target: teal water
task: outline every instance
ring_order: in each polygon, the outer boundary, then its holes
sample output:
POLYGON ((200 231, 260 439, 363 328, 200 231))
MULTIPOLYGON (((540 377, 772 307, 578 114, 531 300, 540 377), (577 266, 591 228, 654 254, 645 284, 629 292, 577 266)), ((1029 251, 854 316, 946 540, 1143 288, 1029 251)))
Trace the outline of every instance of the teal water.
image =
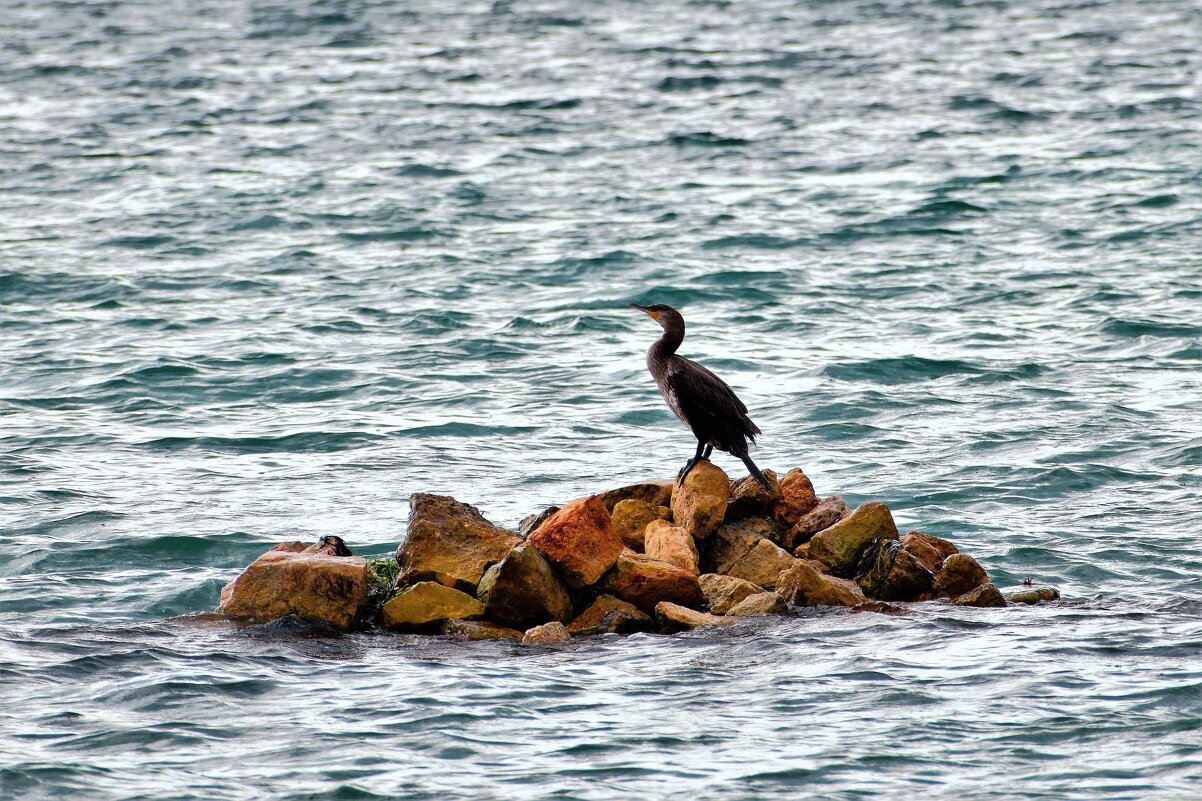
POLYGON ((275 2, 6 2, 0 29, 0 796, 6 799, 865 799, 1193 799, 1202 794, 1202 418, 1201 105, 1202 11, 1188 1, 511 2, 413 5, 367 0, 275 2), (1046 607, 982 611, 924 604, 904 618, 815 610, 713 633, 585 641, 552 651, 366 633, 337 637, 279 624, 241 629, 180 618, 215 606, 220 586, 274 541, 338 533, 361 555, 387 554, 403 535, 410 491, 449 492, 507 526, 541 506, 642 478, 671 476, 693 450, 642 366, 655 326, 623 306, 630 300, 678 305, 691 325, 684 349, 734 384, 765 433, 754 456, 761 467, 803 466, 821 492, 889 502, 901 524, 949 537, 980 559, 1003 589, 1027 579, 1059 587, 1065 600, 1046 607))

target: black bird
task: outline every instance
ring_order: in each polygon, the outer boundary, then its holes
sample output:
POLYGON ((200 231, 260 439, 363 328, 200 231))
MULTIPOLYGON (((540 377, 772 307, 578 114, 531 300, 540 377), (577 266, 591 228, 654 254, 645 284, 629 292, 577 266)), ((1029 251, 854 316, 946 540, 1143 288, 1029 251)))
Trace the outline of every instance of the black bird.
POLYGON ((748 417, 746 407, 727 384, 702 365, 675 354, 685 336, 685 323, 680 313, 669 305, 657 304, 645 307, 630 302, 629 306, 644 312, 661 325, 665 333, 647 350, 647 366, 672 412, 689 427, 698 441, 696 453, 679 473, 678 481, 682 482, 694 466, 702 459, 708 459, 714 448, 730 453, 743 461, 752 476, 767 490, 771 491, 770 484, 748 455, 748 442, 753 443, 760 430, 748 417))

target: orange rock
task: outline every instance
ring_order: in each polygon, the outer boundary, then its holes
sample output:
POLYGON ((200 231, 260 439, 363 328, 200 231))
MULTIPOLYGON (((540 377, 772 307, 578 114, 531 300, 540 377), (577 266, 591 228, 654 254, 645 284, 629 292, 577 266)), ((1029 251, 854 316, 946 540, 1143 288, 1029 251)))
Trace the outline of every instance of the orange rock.
POLYGON ((947 557, 958 552, 957 548, 949 541, 935 536, 916 531, 911 531, 901 538, 902 547, 910 553, 928 570, 934 573, 939 571, 947 557))
POLYGON ((771 539, 776 533, 772 522, 765 518, 748 518, 737 522, 724 524, 717 529, 714 534, 702 543, 701 548, 703 553, 702 566, 707 572, 727 574, 733 565, 746 554, 762 539, 771 539))
POLYGON ((415 493, 410 498, 410 515, 407 536, 398 549, 397 560, 401 569, 400 584, 405 585, 423 581, 434 581, 473 595, 485 569, 503 558, 520 540, 511 532, 496 526, 485 519, 477 509, 446 496, 415 493))
POLYGON ((699 582, 707 601, 707 605, 710 612, 719 615, 725 614, 732 608, 749 596, 761 593, 763 589, 757 585, 745 580, 731 576, 715 574, 704 574, 699 577, 699 582))
POLYGON ((790 610, 789 604, 778 594, 774 592, 760 592, 746 598, 727 612, 727 616, 734 617, 742 617, 787 614, 790 610))
POLYGON ((286 541, 278 544, 269 549, 269 552, 277 552, 298 553, 305 552, 308 546, 304 542, 298 541, 286 541))
POLYGON ((547 520, 527 538, 545 558, 558 568, 570 588, 579 589, 596 583, 614 564, 624 547, 621 539, 612 527, 610 515, 597 496, 571 501, 547 520))
POLYGON ((572 621, 567 627, 568 632, 575 636, 610 633, 624 634, 653 629, 651 618, 636 607, 611 595, 601 595, 589 607, 572 621))
POLYGON ((799 468, 794 468, 785 474, 779 481, 781 493, 772 510, 773 516, 782 529, 786 530, 792 527, 805 515, 814 509, 820 503, 809 478, 799 468))
POLYGON ((686 529, 694 538, 704 539, 722 523, 725 514, 730 485, 729 479, 722 470, 707 460, 701 460, 689 473, 684 482, 675 486, 672 494, 671 507, 674 524, 686 529))
POLYGON ((698 566, 698 552, 692 536, 684 529, 673 525, 663 520, 654 520, 646 527, 645 538, 645 552, 647 556, 667 562, 696 575, 700 572, 698 566))
POLYGON ((523 636, 522 642, 528 644, 537 643, 541 644, 566 642, 571 640, 571 635, 560 621, 553 621, 548 623, 528 629, 523 636))
POLYGON ((652 613, 659 602, 668 601, 690 607, 700 607, 705 602, 697 576, 674 565, 626 550, 621 553, 612 569, 607 574, 601 584, 604 590, 633 604, 645 612, 652 613))
POLYGON ((841 606, 856 607, 866 603, 867 599, 860 587, 854 582, 825 574, 822 570, 822 563, 810 560, 798 562, 780 575, 776 590, 787 602, 795 606, 841 606))
POLYGON ((850 514, 841 496, 836 495, 822 500, 808 512, 800 517, 791 528, 786 529, 781 538, 781 545, 787 549, 794 550, 802 544, 808 543, 814 535, 832 526, 850 514))
POLYGON ((670 516, 670 510, 664 506, 654 506, 638 499, 627 499, 619 502, 613 508, 611 519, 614 528, 621 538, 625 546, 639 552, 645 552, 645 531, 650 522, 667 520, 670 516))
POLYGON ((662 628, 668 631, 676 631, 687 630, 707 626, 726 625, 736 622, 734 618, 719 616, 694 610, 677 604, 665 601, 657 604, 654 609, 655 618, 662 628))
POLYGON ((345 629, 350 628, 360 622, 368 591, 367 561, 360 557, 335 557, 318 554, 298 553, 273 550, 262 555, 222 589, 218 612, 227 616, 261 623, 291 615, 345 629))

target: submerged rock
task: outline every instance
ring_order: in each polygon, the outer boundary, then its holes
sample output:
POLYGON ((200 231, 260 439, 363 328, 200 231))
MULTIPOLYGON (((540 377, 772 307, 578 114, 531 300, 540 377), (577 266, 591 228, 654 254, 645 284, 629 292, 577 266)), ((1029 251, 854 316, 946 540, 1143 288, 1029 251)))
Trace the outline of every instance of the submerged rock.
POLYGON ((525 632, 522 642, 527 644, 536 643, 560 643, 570 641, 572 637, 563 624, 557 621, 552 622, 531 628, 525 632))
POLYGON ((565 622, 572 618, 572 602, 567 590, 532 543, 527 542, 513 548, 502 561, 488 569, 479 583, 477 597, 484 606, 489 620, 514 628, 523 629, 553 620, 565 622))
POLYGON ((633 604, 645 612, 651 613, 659 602, 668 601, 690 607, 699 607, 705 602, 697 576, 674 565, 626 549, 600 584, 603 590, 633 604))
POLYGON ((643 552, 645 548, 645 531, 650 523, 657 521, 667 521, 671 516, 670 510, 664 506, 658 506, 636 499, 625 499, 614 505, 612 515, 612 524, 625 546, 639 552, 643 552))
POLYGON ((774 615, 786 614, 791 610, 787 601, 775 592, 760 592, 746 598, 729 610, 726 614, 731 617, 774 615))
POLYGON ((984 607, 1005 607, 1007 603, 1005 598, 993 583, 985 583, 953 599, 952 603, 961 606, 984 607))
POLYGON ((691 470, 683 483, 675 486, 671 499, 672 518, 675 524, 685 529, 695 538, 703 539, 709 536, 722 522, 725 514, 730 484, 728 477, 721 469, 707 460, 701 460, 691 470))
POLYGON ((781 484, 772 470, 763 470, 762 473, 768 481, 771 489, 767 491, 753 476, 748 476, 731 483, 724 519, 728 523, 751 517, 771 517, 781 498, 781 484))
POLYGON ((484 621, 453 620, 449 620, 443 625, 441 633, 458 640, 507 640, 517 642, 523 642, 524 632, 508 628, 484 621))
POLYGON ((398 549, 397 559, 402 571, 400 583, 405 585, 423 581, 433 581, 472 594, 488 566, 501 560, 521 540, 511 532, 496 526, 485 519, 477 509, 446 496, 415 493, 410 498, 410 516, 406 538, 398 549))
POLYGON ((1037 604, 1041 602, 1048 602, 1060 600, 1060 593, 1055 588, 1048 587, 1036 588, 1026 589, 1012 593, 1005 598, 1010 603, 1019 603, 1031 605, 1037 604))
POLYGON ((931 535, 916 531, 911 531, 900 539, 902 546, 922 563, 925 568, 933 573, 937 573, 942 567, 945 560, 950 556, 958 552, 957 548, 947 540, 931 535))
POLYGON ((762 539, 771 539, 775 532, 773 522, 765 518, 748 518, 743 520, 722 525, 701 546, 702 557, 700 566, 707 572, 725 574, 762 539))
POLYGON ((719 615, 726 614, 730 609, 749 596, 762 593, 761 587, 749 581, 732 576, 716 574, 704 574, 699 577, 699 582, 710 612, 719 615))
POLYGON ((795 606, 842 606, 855 607, 864 604, 867 599, 859 585, 852 581, 832 576, 822 572, 820 563, 813 561, 799 561, 780 575, 776 592, 789 603, 795 606))
POLYGON ((425 630, 450 619, 476 619, 484 616, 485 608, 477 599, 460 591, 429 581, 418 583, 403 590, 384 604, 380 611, 379 622, 381 627, 393 630, 406 631, 425 630))
POLYGON ((262 623, 293 615, 307 621, 324 623, 337 628, 348 629, 358 625, 367 613, 368 583, 367 561, 361 557, 337 557, 322 554, 271 550, 263 554, 221 590, 219 613, 229 617, 262 623))
POLYGON ((579 636, 612 633, 625 634, 650 630, 654 627, 651 617, 629 603, 610 595, 601 595, 567 626, 567 631, 574 636, 579 636))
POLYGON ((654 609, 655 619, 664 630, 671 631, 691 630, 699 627, 730 624, 734 622, 733 618, 701 612, 673 603, 664 601, 657 604, 654 609))
POLYGON ((778 578, 781 572, 792 566, 796 561, 790 554, 767 539, 760 539, 747 553, 733 564, 726 573, 731 576, 749 581, 767 589, 774 589, 777 585, 778 578))
POLYGON ((672 564, 695 575, 699 574, 699 556, 693 537, 684 529, 662 520, 655 520, 646 527, 645 542, 645 552, 647 556, 672 564))
POLYGON ((788 550, 795 550, 801 545, 809 542, 814 535, 829 528, 850 514, 841 496, 836 495, 822 500, 809 511, 803 515, 782 535, 780 544, 788 550))
POLYGON ((988 575, 982 566, 971 556, 960 552, 947 557, 935 579, 932 592, 936 597, 956 598, 989 582, 988 575))
POLYGON ((860 506, 849 516, 817 534, 809 541, 808 558, 822 562, 833 575, 847 577, 853 575, 865 550, 876 539, 898 539, 898 532, 888 507, 878 502, 869 502, 860 506))
POLYGON ((788 531, 819 505, 819 499, 809 478, 797 467, 786 473, 780 480, 779 485, 782 492, 772 510, 772 515, 783 531, 788 531))
POLYGON ((861 560, 855 580, 868 597, 886 601, 912 601, 930 591, 934 582, 934 574, 929 570, 897 540, 878 539, 869 546, 861 560))
POLYGON ((600 493, 597 497, 611 514, 618 503, 627 499, 637 500, 653 506, 669 506, 674 484, 672 480, 654 480, 625 486, 600 493))
POLYGON ((571 501, 543 522, 528 538, 544 557, 558 568, 570 588, 577 589, 594 584, 611 568, 623 549, 622 540, 613 529, 609 512, 597 496, 571 501))

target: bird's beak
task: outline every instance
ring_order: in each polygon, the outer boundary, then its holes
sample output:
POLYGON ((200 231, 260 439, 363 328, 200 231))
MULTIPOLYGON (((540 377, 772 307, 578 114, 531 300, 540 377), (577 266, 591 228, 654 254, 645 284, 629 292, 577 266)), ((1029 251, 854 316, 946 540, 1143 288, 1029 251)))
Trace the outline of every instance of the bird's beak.
POLYGON ((628 303, 628 306, 643 312, 653 319, 658 320, 658 313, 653 311, 646 307, 633 303, 628 303))

